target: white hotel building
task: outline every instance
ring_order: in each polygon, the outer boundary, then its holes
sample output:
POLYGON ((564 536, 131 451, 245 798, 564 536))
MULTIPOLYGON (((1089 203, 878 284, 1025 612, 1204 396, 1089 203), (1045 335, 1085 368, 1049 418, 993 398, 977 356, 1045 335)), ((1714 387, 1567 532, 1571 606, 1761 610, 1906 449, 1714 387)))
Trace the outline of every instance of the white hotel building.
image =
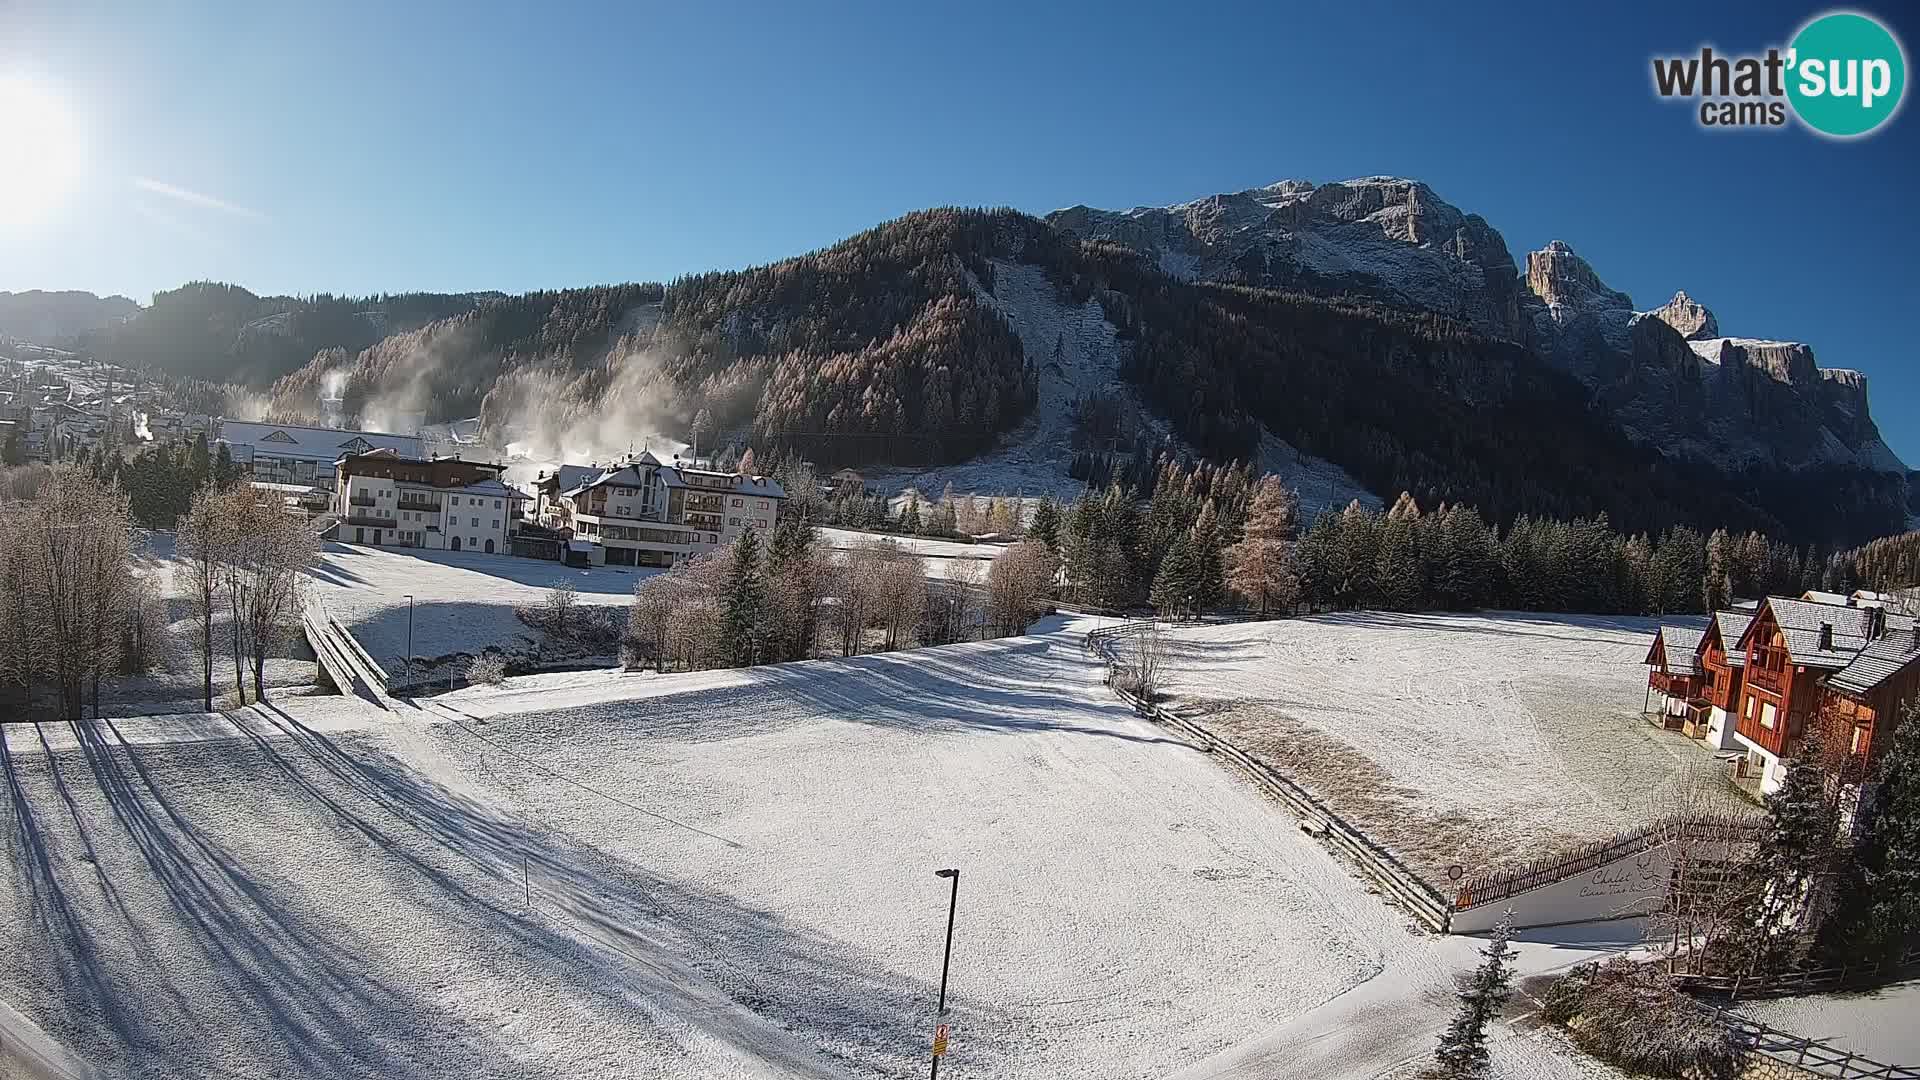
POLYGON ((576 544, 586 544, 589 562, 600 565, 668 566, 731 541, 750 527, 765 537, 776 524, 787 493, 771 478, 717 470, 677 459, 668 465, 647 452, 618 465, 588 471, 568 465, 540 481, 543 518, 571 526, 576 544))
POLYGON ((519 515, 518 502, 528 497, 497 479, 506 466, 450 458, 412 459, 384 449, 341 457, 336 464, 333 510, 339 521, 334 538, 342 542, 506 554, 519 515))

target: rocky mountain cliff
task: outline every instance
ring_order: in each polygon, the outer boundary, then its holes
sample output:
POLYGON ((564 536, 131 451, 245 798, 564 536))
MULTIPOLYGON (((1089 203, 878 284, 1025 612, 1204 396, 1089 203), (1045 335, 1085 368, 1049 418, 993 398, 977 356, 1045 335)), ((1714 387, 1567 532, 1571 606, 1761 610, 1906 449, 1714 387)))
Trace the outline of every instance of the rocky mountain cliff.
POLYGON ((83 334, 119 323, 139 312, 139 305, 124 296, 100 297, 88 292, 31 290, 18 293, 0 291, 0 335, 47 345, 66 345, 83 334))
POLYGON ((1162 270, 1178 278, 1286 289, 1325 295, 1357 295, 1448 315, 1493 336, 1519 337, 1521 291, 1512 257, 1501 235, 1478 215, 1464 214, 1417 181, 1385 176, 1318 185, 1294 179, 1238 193, 1217 195, 1170 207, 1110 211, 1078 206, 1048 214, 1049 223, 1080 236, 1122 244, 1153 256, 1162 270))
POLYGON ((1845 467, 1902 475, 1906 468, 1882 441, 1869 413, 1864 376, 1856 371, 1818 368, 1808 345, 1723 336, 1712 312, 1683 292, 1652 312, 1638 312, 1628 294, 1609 288, 1589 264, 1561 240, 1528 255, 1520 274, 1501 234, 1479 216, 1456 209, 1419 181, 1385 176, 1318 185, 1298 179, 1167 207, 1110 211, 1078 206, 1050 214, 1047 221, 1080 237, 1124 245, 1153 258, 1164 271, 1184 279, 1256 285, 1324 295, 1363 296, 1460 320, 1486 334, 1515 341, 1581 381, 1630 436, 1670 457, 1725 469, 1845 467))

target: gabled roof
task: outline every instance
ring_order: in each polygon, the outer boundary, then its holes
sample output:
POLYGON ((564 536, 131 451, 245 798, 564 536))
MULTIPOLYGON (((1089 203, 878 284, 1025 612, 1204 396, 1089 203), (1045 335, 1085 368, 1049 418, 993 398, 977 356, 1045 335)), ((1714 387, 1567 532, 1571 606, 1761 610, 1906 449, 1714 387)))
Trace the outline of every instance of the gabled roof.
POLYGON ((1808 590, 1800 596, 1801 600, 1813 603, 1846 606, 1850 598, 1845 594, 1816 590, 1808 590))
POLYGON ((1746 629, 1753 619, 1753 615, 1731 611, 1716 611, 1712 622, 1713 632, 1718 635, 1727 654, 1727 662, 1730 667, 1743 667, 1745 662, 1745 650, 1735 647, 1744 636, 1746 629))
MULTIPOLYGON (((1851 607, 1776 596, 1767 598, 1762 610, 1770 612, 1782 632, 1791 662, 1796 665, 1827 669, 1842 668, 1870 643, 1878 615, 1875 609, 1851 607), (1822 647, 1822 626, 1832 628, 1827 648, 1822 647)), ((1742 646, 1762 620, 1757 616, 1742 635, 1742 646)))
POLYGON ((1911 630, 1899 630, 1872 642, 1847 664, 1828 678, 1827 685, 1839 690, 1858 695, 1864 695, 1909 666, 1920 662, 1920 636, 1911 630))
POLYGON ((1684 627, 1662 625, 1657 632, 1644 664, 1660 664, 1664 658, 1663 670, 1672 675, 1697 675, 1700 671, 1697 652, 1704 636, 1704 630, 1684 627))
POLYGON ((281 457, 330 462, 351 453, 385 449, 394 451, 399 457, 423 458, 421 440, 416 437, 384 433, 227 420, 221 420, 220 439, 234 446, 249 446, 259 452, 281 457))

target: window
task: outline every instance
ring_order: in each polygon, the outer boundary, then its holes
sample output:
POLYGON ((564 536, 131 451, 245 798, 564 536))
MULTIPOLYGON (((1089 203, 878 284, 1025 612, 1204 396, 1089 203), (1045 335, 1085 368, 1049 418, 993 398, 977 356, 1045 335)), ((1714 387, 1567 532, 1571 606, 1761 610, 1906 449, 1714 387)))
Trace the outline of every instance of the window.
POLYGON ((478 528, 480 520, 477 516, 470 518, 470 522, 473 527, 478 528))
POLYGON ((729 517, 728 522, 729 526, 736 527, 740 525, 740 519, 737 517, 729 517))
POLYGON ((477 538, 470 536, 467 541, 469 547, 473 547, 477 546, 478 542, 477 538))
POLYGON ((743 506, 743 499, 736 497, 732 499, 731 504, 733 507, 738 508, 743 506))
POLYGON ((449 505, 458 506, 460 501, 458 496, 449 496, 449 505))
POLYGON ((756 502, 756 509, 764 510, 768 508, 768 500, 764 499, 758 499, 756 502))
POLYGON ((501 509, 502 505, 501 500, 495 499, 493 502, 493 508, 497 510, 501 509))
POLYGON ((1762 727, 1770 729, 1775 728, 1777 715, 1775 706, 1770 703, 1763 703, 1761 707, 1760 722, 1762 727))
POLYGON ((497 531, 500 527, 500 523, 499 519, 494 519, 491 523, 491 527, 497 531))

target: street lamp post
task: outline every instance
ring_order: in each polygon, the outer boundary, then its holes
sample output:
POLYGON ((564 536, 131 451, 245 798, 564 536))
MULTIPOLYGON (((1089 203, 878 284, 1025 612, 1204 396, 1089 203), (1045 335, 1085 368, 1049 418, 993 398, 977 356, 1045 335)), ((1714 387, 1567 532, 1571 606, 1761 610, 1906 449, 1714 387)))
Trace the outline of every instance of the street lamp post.
MULTIPOLYGON (((960 871, 955 867, 935 871, 936 877, 951 879, 949 914, 947 924, 946 941, 936 1015, 936 1025, 944 1017, 946 990, 951 957, 955 911, 957 907, 957 893, 960 871)), ((931 1065, 930 1080, 938 1080, 940 1058, 946 1047, 942 1045, 935 1047, 931 1065)))
POLYGON ((411 593, 405 596, 409 603, 407 650, 406 663, 407 693, 411 698, 412 683, 413 651, 413 619, 414 597, 411 593))

